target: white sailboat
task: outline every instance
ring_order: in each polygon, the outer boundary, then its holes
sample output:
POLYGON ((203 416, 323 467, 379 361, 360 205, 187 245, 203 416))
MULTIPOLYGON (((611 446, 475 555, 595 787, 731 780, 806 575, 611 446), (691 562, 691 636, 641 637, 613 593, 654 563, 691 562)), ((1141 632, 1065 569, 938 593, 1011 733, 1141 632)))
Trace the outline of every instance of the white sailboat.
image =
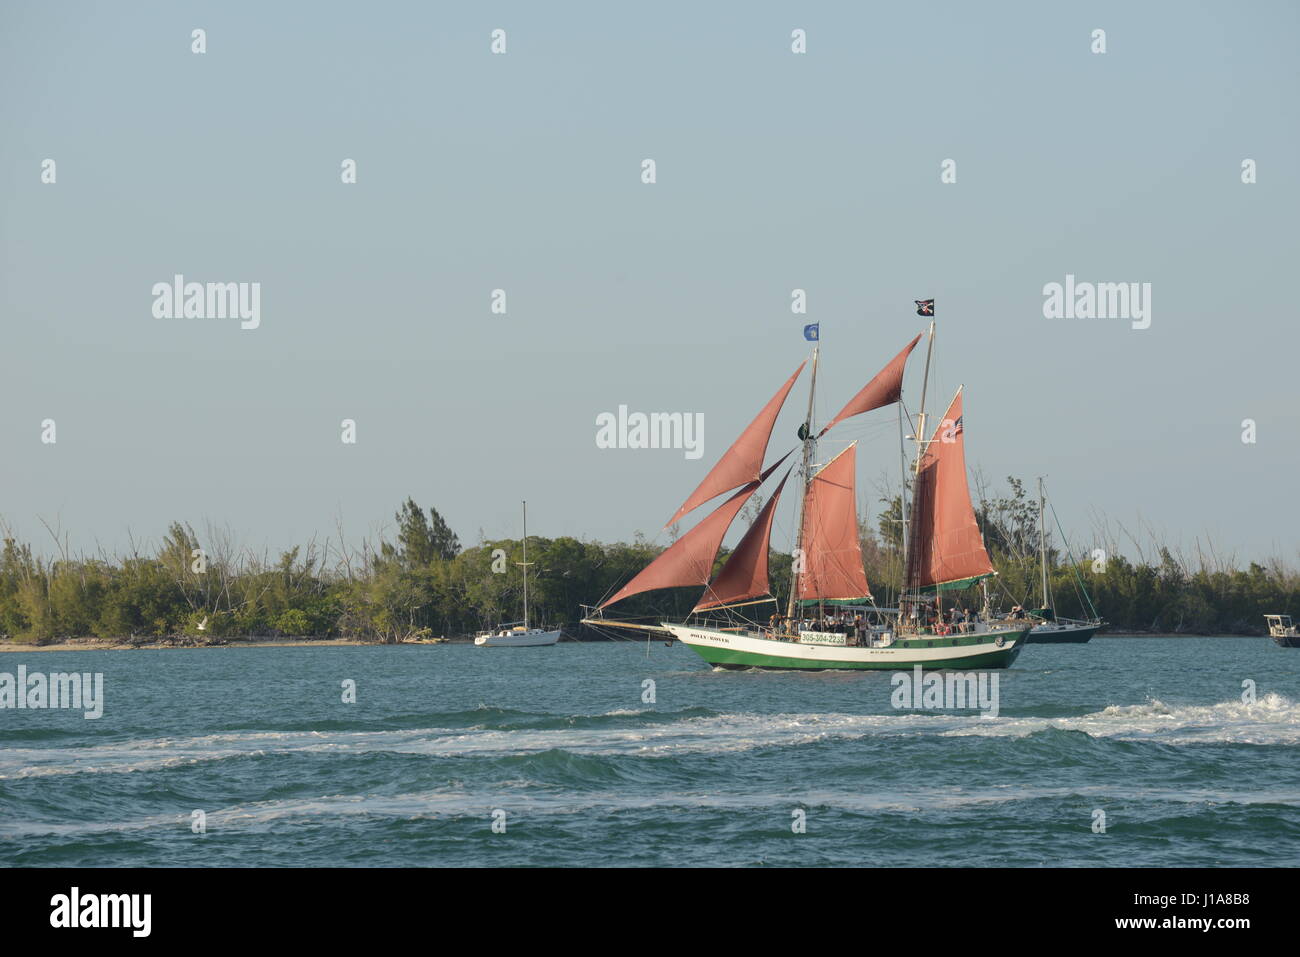
POLYGON ((557 643, 561 633, 561 629, 549 630, 529 626, 528 590, 527 581, 528 572, 527 547, 526 502, 523 502, 523 561, 516 563, 523 568, 523 590, 524 616, 522 621, 502 624, 498 628, 483 632, 475 637, 474 644, 481 647, 524 647, 553 645, 557 643))

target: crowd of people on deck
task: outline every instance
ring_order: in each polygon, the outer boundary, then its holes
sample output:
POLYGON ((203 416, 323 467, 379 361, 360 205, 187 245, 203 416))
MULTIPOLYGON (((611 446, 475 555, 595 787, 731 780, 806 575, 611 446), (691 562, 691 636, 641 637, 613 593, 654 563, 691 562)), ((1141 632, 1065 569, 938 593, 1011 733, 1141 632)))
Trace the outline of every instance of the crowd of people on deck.
POLYGON ((945 611, 927 603, 918 603, 911 606, 909 620, 913 628, 919 632, 928 630, 937 635, 965 634, 975 631, 976 614, 974 610, 968 610, 958 603, 945 611))
MULTIPOLYGON (((866 646, 870 644, 871 628, 861 613, 823 610, 819 615, 791 617, 778 612, 770 616, 767 637, 795 641, 801 631, 808 631, 846 635, 845 644, 851 646, 866 646)), ((941 636, 972 633, 975 629, 977 613, 959 604, 945 610, 937 609, 933 604, 917 603, 911 606, 908 618, 913 629, 918 632, 929 632, 941 636)), ((1024 617, 1024 613, 1018 605, 1013 611, 1014 617, 1024 617)))
POLYGON ((795 639, 801 631, 809 631, 846 635, 845 644, 851 646, 865 646, 869 641, 870 627, 861 613, 852 614, 846 611, 833 611, 815 616, 796 617, 792 619, 785 615, 777 613, 772 615, 769 621, 770 626, 769 637, 795 639))

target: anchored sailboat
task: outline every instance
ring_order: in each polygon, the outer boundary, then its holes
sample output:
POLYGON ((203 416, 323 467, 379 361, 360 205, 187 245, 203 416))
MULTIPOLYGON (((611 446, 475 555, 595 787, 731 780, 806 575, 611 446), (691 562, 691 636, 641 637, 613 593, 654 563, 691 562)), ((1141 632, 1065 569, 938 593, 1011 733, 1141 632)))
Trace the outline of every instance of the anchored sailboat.
MULTIPOLYGON (((642 628, 670 633, 714 665, 727 668, 828 669, 967 668, 1009 666, 1022 649, 1029 622, 994 622, 987 612, 945 623, 940 592, 972 584, 994 573, 974 519, 965 473, 960 391, 931 439, 925 443, 924 385, 916 434, 918 451, 911 478, 914 495, 904 538, 906 582, 899 610, 876 607, 864 572, 856 508, 856 441, 819 467, 814 465, 817 440, 843 420, 896 403, 902 445, 902 384, 906 361, 921 338, 919 334, 821 430, 814 433, 814 402, 820 346, 813 348, 808 410, 799 431, 802 458, 791 588, 784 616, 774 613, 766 626, 739 617, 733 609, 772 601, 767 565, 774 512, 793 465, 715 578, 710 575, 726 531, 745 504, 791 453, 764 470, 762 464, 775 421, 804 364, 787 380, 674 515, 669 524, 727 491, 733 494, 584 619, 586 625, 642 628), (640 625, 605 617, 606 608, 646 591, 686 586, 705 588, 687 621, 640 625)), ((925 382, 935 333, 930 323, 925 382)))
POLYGON ((553 645, 557 643, 561 633, 560 629, 548 631, 541 628, 529 628, 528 588, 528 574, 527 547, 526 502, 523 502, 523 561, 516 563, 523 568, 523 621, 501 624, 495 629, 483 632, 476 636, 474 642, 475 646, 492 647, 520 647, 553 645))
MULTIPOLYGON (((1030 631, 1028 642, 1033 643, 1086 643, 1106 624, 1093 610, 1093 618, 1084 620, 1056 616, 1048 575, 1045 524, 1045 513, 1046 499, 1041 476, 1038 481, 1040 500, 1040 547, 1042 607, 1033 614, 1045 620, 1030 631)), ((1075 569, 1077 583, 1086 602, 1092 608, 1091 600, 1075 569)))

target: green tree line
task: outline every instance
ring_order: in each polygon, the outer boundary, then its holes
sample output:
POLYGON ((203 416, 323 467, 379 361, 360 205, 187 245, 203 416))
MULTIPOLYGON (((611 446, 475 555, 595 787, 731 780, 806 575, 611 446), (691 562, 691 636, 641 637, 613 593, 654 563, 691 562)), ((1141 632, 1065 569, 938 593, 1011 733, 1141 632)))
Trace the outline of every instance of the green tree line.
MULTIPOLYGON (((1048 581, 1055 612, 1063 617, 1091 618, 1093 609, 1109 623, 1110 632, 1236 635, 1265 635, 1264 614, 1300 614, 1300 575, 1277 560, 1266 567, 1252 561, 1245 570, 1202 553, 1193 562, 1177 558, 1165 543, 1149 541, 1150 559, 1135 561, 1121 554, 1118 536, 1105 530, 1087 548, 1068 555, 1049 530, 1047 538, 1048 581)), ((1027 494, 1022 481, 1008 477, 1009 492, 995 496, 982 490, 976 495, 976 518, 998 575, 988 583, 993 608, 1007 610, 1013 603, 1039 609, 1042 602, 1039 501, 1027 494)), ((884 501, 874 529, 864 523, 861 532, 865 565, 874 590, 896 596, 902 577, 900 499, 895 496, 884 501)), ((978 605, 973 592, 962 600, 967 606, 978 605)), ((1045 525, 1051 530, 1055 520, 1049 510, 1045 525)))
MULTIPOLYGON (((425 510, 409 499, 396 514, 396 535, 373 548, 296 546, 272 560, 238 553, 221 534, 204 543, 189 524, 174 522, 154 552, 114 558, 38 557, 29 545, 5 534, 0 555, 0 636, 12 641, 39 643, 69 637, 351 637, 391 643, 413 637, 465 634, 522 617, 521 540, 502 539, 465 548, 435 508, 425 510)), ((1083 588, 1113 630, 1199 634, 1262 634, 1265 613, 1300 614, 1300 576, 1277 563, 1239 568, 1203 561, 1191 567, 1157 545, 1150 561, 1132 561, 1110 547, 1103 563, 1090 556, 1073 559, 1049 542, 1049 575, 1058 615, 1088 617, 1083 588)), ((617 544, 528 537, 530 620, 575 631, 585 609, 617 590, 662 550, 642 540, 617 544)), ((1012 478, 1009 492, 999 497, 980 494, 976 514, 999 576, 989 585, 995 606, 1039 605, 1038 503, 1012 478)), ((859 528, 866 570, 878 603, 888 604, 902 580, 900 503, 896 496, 882 501, 882 510, 859 528)), ((699 596, 699 588, 633 596, 616 606, 619 618, 685 616, 699 596)), ((773 594, 789 594, 790 554, 773 550, 769 558, 773 594)), ((765 617, 768 607, 756 605, 751 615, 765 617)))

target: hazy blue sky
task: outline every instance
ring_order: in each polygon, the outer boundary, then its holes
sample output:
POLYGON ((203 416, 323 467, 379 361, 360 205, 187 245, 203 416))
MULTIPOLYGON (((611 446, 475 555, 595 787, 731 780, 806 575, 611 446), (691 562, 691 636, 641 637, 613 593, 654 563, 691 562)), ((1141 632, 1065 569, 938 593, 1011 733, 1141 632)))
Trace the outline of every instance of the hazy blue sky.
MULTIPOLYGON (((77 549, 157 537, 173 518, 227 525, 259 551, 333 532, 336 517, 357 538, 387 520, 406 495, 439 508, 465 541, 518 534, 518 500, 528 498, 533 532, 613 540, 656 531, 807 352, 800 328, 816 320, 824 333, 818 416, 823 422, 923 325, 910 301, 937 298, 936 402, 964 381, 968 461, 992 477, 1046 475, 1065 525, 1085 539, 1094 509, 1132 527, 1141 520, 1186 546, 1205 534, 1241 559, 1297 554, 1300 411, 1295 293, 1300 9, 1295 3, 605 4, 5 3, 0 10, 0 516, 42 547, 41 517, 66 529, 77 549), (262 283, 261 328, 243 331, 236 320, 155 320, 151 287, 179 272, 190 280, 262 283), (598 450, 595 417, 618 409, 704 413, 704 458, 688 461, 680 450, 598 450), (1091 282, 1151 282, 1152 321, 1044 319, 1042 287, 1069 274, 1091 282), (808 290, 808 316, 790 314, 791 289, 808 290), (491 289, 507 290, 508 315, 489 313, 491 289), (341 419, 357 420, 358 444, 340 443, 341 419), (507 30, 507 54, 489 53, 492 29, 507 30), (792 29, 807 30, 808 53, 791 54, 792 29), (358 161, 358 183, 340 183, 343 159, 358 161), (44 418, 57 421, 57 445, 39 441, 44 418), (642 159, 656 160, 658 183, 641 184, 642 159), (1258 443, 1242 444, 1242 419, 1257 420, 1258 443), (207 30, 207 53, 191 53, 191 30, 207 30), (57 184, 40 183, 43 159, 57 161, 57 184), (1240 182, 1244 158, 1258 162, 1258 183, 1240 182), (957 183, 939 182, 944 159, 957 160, 957 183), (1106 30, 1107 53, 1089 52, 1093 29, 1106 30)), ((861 499, 875 511, 873 481, 899 471, 892 409, 844 430, 860 447, 861 499)), ((772 455, 790 447, 807 389, 802 379, 778 425, 772 455)), ((906 391, 915 405, 921 363, 913 361, 906 391)), ((789 543, 788 509, 774 540, 789 543)))

